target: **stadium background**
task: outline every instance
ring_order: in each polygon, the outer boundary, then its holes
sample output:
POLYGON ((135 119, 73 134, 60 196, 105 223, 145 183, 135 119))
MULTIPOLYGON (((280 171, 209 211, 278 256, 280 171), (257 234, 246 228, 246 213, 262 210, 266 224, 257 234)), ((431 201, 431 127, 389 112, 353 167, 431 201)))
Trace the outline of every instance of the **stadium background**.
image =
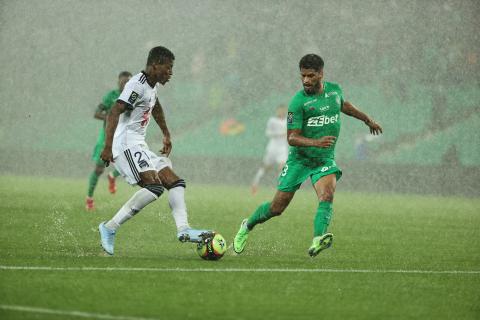
MULTIPOLYGON (((480 165, 480 96, 479 7, 477 1, 326 1, 319 5, 314 1, 284 3, 276 1, 185 1, 145 1, 140 4, 127 1, 7 1, 2 3, 0 26, 1 64, 3 72, 0 88, 2 116, 0 120, 0 171, 14 174, 86 177, 92 166, 90 157, 101 122, 93 119, 94 109, 105 92, 115 87, 118 72, 125 69, 135 73, 143 69, 149 48, 163 44, 176 54, 173 80, 159 92, 173 137, 173 160, 177 171, 188 180, 198 182, 248 184, 261 160, 266 142, 264 134, 266 121, 279 103, 286 103, 300 86, 297 63, 302 54, 312 52, 320 54, 326 62, 326 80, 341 83, 347 98, 383 125, 385 134, 377 139, 366 141, 367 128, 357 121, 344 117, 336 158, 346 174, 338 189, 422 193, 480 195, 480 165)), ((151 124, 148 140, 153 150, 160 148, 161 137, 156 124, 151 124)), ((274 184, 272 175, 266 183, 274 184)))

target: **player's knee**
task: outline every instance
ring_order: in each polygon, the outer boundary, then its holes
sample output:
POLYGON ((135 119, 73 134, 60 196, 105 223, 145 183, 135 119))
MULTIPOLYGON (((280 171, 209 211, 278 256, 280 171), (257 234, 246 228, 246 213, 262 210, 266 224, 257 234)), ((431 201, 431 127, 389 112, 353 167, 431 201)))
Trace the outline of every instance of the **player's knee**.
POLYGON ((178 187, 181 187, 186 188, 186 183, 184 179, 178 179, 178 180, 168 185, 165 185, 165 188, 168 190, 178 187))
POLYGON ((144 185, 144 188, 148 190, 154 194, 158 197, 159 197, 163 194, 164 190, 164 189, 163 185, 155 183, 156 184, 150 184, 144 185))
POLYGON ((98 176, 102 175, 105 169, 104 167, 100 166, 96 166, 95 170, 95 174, 98 176))
POLYGON ((334 194, 334 189, 332 188, 325 188, 320 195, 319 200, 322 201, 329 202, 333 202, 334 194))

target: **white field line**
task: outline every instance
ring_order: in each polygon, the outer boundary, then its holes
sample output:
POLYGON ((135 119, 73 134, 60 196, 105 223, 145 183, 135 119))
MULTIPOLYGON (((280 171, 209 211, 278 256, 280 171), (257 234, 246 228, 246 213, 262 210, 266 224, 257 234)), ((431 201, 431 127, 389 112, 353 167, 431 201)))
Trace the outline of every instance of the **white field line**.
POLYGON ((80 311, 72 311, 51 309, 26 306, 14 305, 0 305, 0 309, 11 311, 23 312, 39 314, 43 314, 60 315, 72 317, 77 317, 93 319, 121 320, 158 320, 153 318, 134 317, 128 316, 116 316, 108 314, 93 313, 80 311))
POLYGON ((175 272, 232 272, 281 273, 375 273, 386 274, 390 273, 401 274, 480 274, 480 270, 428 270, 388 269, 324 269, 288 268, 154 268, 132 267, 62 267, 40 266, 16 266, 0 265, 0 270, 42 271, 77 272, 99 271, 104 272, 158 272, 162 273, 175 272))

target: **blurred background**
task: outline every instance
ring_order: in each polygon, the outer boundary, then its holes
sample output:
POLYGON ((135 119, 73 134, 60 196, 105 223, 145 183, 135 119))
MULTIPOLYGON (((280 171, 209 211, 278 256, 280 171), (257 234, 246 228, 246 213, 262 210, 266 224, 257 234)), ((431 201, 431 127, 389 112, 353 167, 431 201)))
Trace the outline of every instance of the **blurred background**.
MULTIPOLYGON (((106 91, 116 88, 117 74, 125 69, 135 74, 144 68, 149 48, 162 44, 172 50, 176 56, 173 79, 159 93, 173 138, 172 158, 175 170, 188 181, 248 185, 261 161, 267 141, 264 133, 266 122, 280 103, 287 103, 301 86, 297 62, 306 53, 318 53, 325 61, 325 79, 342 85, 346 98, 383 125, 385 135, 372 139, 363 123, 344 116, 336 160, 345 173, 338 190, 350 190, 480 196, 480 5, 478 1, 429 0, 425 1, 396 0, 382 1, 103 1, 7 1, 0 2, 0 64, 3 74, 0 83, 0 171, 4 174, 25 175, 47 175, 86 178, 94 166, 90 158, 101 123, 92 116, 106 91)), ((160 150, 162 138, 157 126, 151 123, 147 140, 152 150, 160 150)), ((272 174, 264 183, 273 185, 276 177, 272 174)))

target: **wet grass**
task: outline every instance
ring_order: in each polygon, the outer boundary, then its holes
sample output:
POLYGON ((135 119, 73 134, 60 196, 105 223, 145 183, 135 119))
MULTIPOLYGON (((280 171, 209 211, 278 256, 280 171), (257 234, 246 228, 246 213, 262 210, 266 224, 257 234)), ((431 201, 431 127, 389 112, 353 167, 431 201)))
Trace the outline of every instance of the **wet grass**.
MULTIPOLYGON (((331 230, 335 235, 335 245, 314 259, 307 256, 312 234, 312 223, 317 201, 311 189, 300 190, 284 215, 258 227, 251 233, 246 251, 238 257, 230 250, 222 260, 215 262, 203 261, 194 253, 194 244, 182 244, 175 240, 175 228, 165 196, 145 209, 120 229, 117 236, 115 257, 107 257, 101 252, 97 231, 98 223, 111 217, 135 190, 120 182, 118 193, 113 196, 106 192, 106 181, 102 179, 96 196, 97 210, 93 214, 83 210, 86 180, 2 176, 0 180, 0 265, 20 266, 200 269, 249 269, 241 272, 120 271, 12 270, 0 269, 0 304, 136 317, 167 319, 307 319, 318 318, 341 319, 474 319, 480 317, 480 273, 412 273, 408 271, 480 271, 480 203, 479 199, 445 198, 379 194, 346 193, 339 190, 336 196, 331 230), (268 269, 306 269, 365 270, 365 272, 272 272, 268 269), (384 273, 387 270, 407 271, 403 273, 384 273)), ((248 216, 262 201, 271 199, 274 189, 265 189, 253 198, 246 187, 199 185, 188 185, 187 193, 190 221, 193 226, 212 228, 222 233, 230 245, 242 218, 248 216)), ((0 319, 68 319, 72 316, 13 311, 0 308, 0 319)))

